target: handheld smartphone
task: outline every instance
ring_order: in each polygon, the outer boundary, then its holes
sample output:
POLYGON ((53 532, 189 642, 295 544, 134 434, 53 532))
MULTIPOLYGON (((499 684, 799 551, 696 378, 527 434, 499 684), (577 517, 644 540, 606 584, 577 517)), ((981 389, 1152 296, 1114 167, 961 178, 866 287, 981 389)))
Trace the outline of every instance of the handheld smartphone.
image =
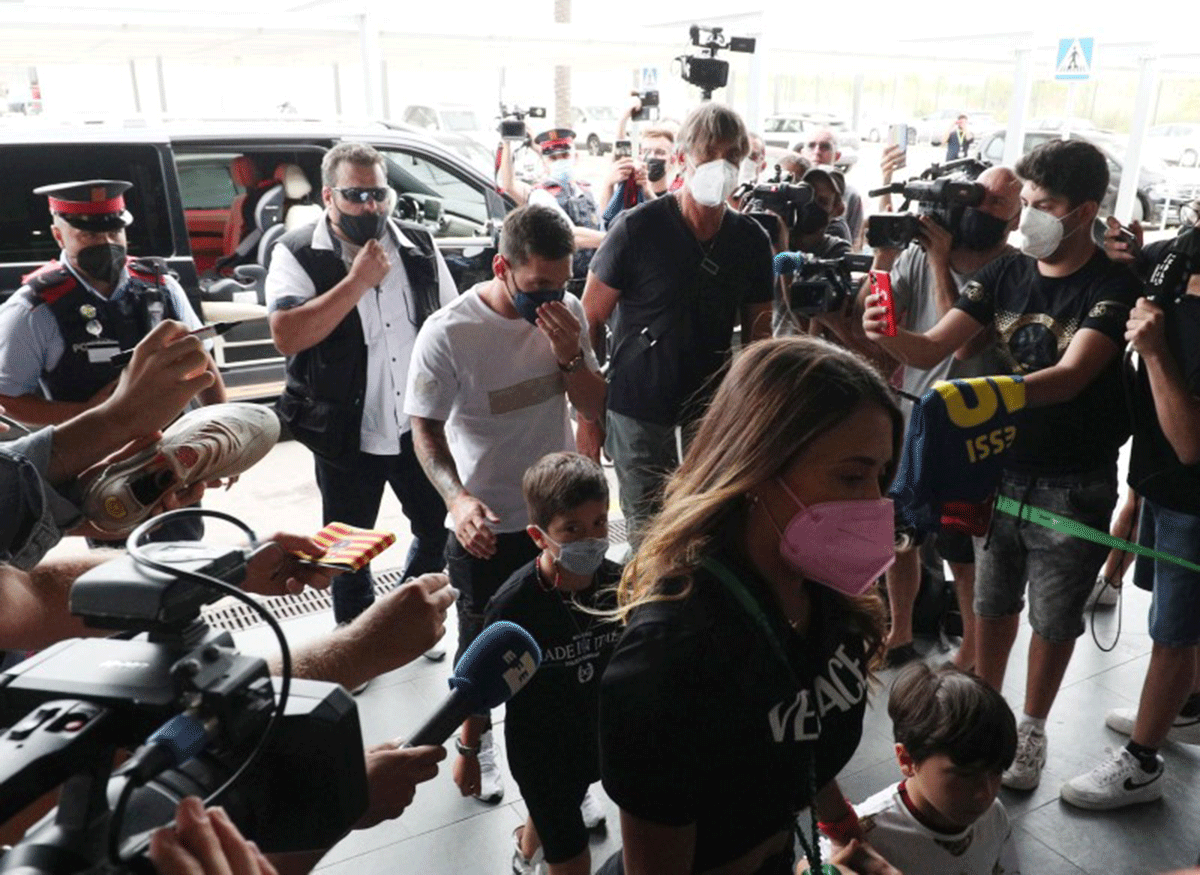
POLYGON ((614 145, 614 159, 627 158, 632 157, 632 142, 626 138, 622 140, 617 140, 614 145))
POLYGON ((885 336, 892 337, 896 336, 897 330, 895 304, 890 283, 890 274, 886 271, 870 270, 870 276, 871 288, 877 299, 876 304, 884 307, 886 323, 884 329, 880 332, 885 336))
POLYGON ((904 123, 900 123, 890 125, 888 131, 888 145, 893 146, 899 146, 902 152, 906 154, 908 143, 908 125, 904 123))

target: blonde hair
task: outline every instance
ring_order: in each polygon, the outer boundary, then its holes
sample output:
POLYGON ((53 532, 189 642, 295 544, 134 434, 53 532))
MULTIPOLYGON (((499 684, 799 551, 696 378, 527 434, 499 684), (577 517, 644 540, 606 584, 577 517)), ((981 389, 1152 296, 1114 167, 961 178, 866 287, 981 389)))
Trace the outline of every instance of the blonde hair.
MULTIPOLYGON (((866 362, 845 349, 813 337, 789 337, 755 342, 738 357, 722 381, 679 467, 666 486, 662 510, 651 521, 638 553, 626 567, 618 589, 618 613, 624 619, 641 604, 686 598, 692 587, 692 575, 704 554, 735 545, 749 503, 746 496, 763 483, 781 475, 814 440, 849 417, 864 403, 878 404, 891 418, 893 452, 898 456, 904 423, 890 388, 866 362)), ((882 605, 876 595, 847 600, 851 623, 866 636, 869 651, 877 648, 882 635, 882 605)))
POLYGON ((685 156, 703 154, 712 147, 726 144, 737 148, 740 160, 748 155, 750 148, 748 133, 744 123, 738 113, 725 105, 709 101, 702 104, 691 112, 684 120, 676 137, 677 151, 685 156))

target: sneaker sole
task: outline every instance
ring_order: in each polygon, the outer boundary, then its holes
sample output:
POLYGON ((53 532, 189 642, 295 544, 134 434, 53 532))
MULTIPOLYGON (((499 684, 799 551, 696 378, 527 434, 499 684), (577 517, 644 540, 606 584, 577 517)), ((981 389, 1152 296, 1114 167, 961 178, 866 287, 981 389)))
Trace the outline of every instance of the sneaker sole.
POLYGON ((1162 795, 1160 782, 1156 781, 1152 786, 1139 791, 1128 792, 1118 799, 1108 798, 1095 798, 1077 791, 1068 783, 1063 785, 1059 792, 1062 800, 1075 807, 1090 810, 1110 810, 1154 801, 1160 799, 1162 795))
POLYGON ((241 474, 262 459, 277 442, 280 432, 279 420, 271 409, 261 405, 237 403, 204 406, 186 414, 169 427, 158 444, 129 459, 106 467, 87 487, 83 500, 84 513, 97 528, 116 534, 127 533, 150 517, 150 511, 170 489, 208 480, 227 478, 241 474), (188 465, 188 440, 209 423, 235 414, 253 435, 253 440, 243 446, 240 453, 221 464, 200 465, 197 459, 188 465), (150 473, 151 466, 161 458, 162 464, 159 470, 173 475, 172 480, 161 491, 156 488, 150 501, 139 500, 134 494, 132 484, 141 475, 150 473))

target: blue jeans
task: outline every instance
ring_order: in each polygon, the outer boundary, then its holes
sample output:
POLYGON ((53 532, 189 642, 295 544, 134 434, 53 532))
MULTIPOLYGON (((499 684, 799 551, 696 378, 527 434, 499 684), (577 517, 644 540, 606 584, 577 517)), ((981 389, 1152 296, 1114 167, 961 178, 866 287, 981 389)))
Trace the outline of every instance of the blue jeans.
MULTIPOLYGON (((1149 616, 1149 634, 1154 643, 1167 647, 1188 647, 1200 644, 1200 574, 1170 562, 1161 562, 1145 556, 1137 556, 1133 580, 1136 585, 1153 593, 1149 616)), ((1173 511, 1143 497, 1137 543, 1155 550, 1200 564, 1200 516, 1173 511)))
MULTIPOLYGON (((443 549, 445 542, 445 504, 422 470, 413 448, 411 432, 401 436, 399 455, 376 455, 359 452, 335 463, 314 454, 317 483, 321 494, 323 523, 338 522, 369 529, 375 525, 385 485, 390 486, 411 526, 413 537, 403 575, 404 579, 444 569, 443 549)), ((375 597, 370 569, 368 565, 355 572, 338 576, 332 582, 334 618, 338 624, 352 620, 373 603, 375 597)))

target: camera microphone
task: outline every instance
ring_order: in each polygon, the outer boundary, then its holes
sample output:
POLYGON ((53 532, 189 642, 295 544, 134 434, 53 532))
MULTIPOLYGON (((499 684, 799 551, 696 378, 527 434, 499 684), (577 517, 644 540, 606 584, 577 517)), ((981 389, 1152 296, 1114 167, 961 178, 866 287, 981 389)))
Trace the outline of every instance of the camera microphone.
POLYGON ((795 272, 812 259, 806 253, 798 251, 781 252, 774 256, 773 264, 774 266, 774 272, 777 277, 786 274, 790 274, 795 272))
POLYGON ((506 621, 497 621, 486 628, 467 649, 459 661, 449 682, 451 693, 425 722, 406 742, 407 747, 443 744, 469 716, 489 710, 505 702, 525 686, 540 665, 541 651, 531 634, 519 625, 506 621))

